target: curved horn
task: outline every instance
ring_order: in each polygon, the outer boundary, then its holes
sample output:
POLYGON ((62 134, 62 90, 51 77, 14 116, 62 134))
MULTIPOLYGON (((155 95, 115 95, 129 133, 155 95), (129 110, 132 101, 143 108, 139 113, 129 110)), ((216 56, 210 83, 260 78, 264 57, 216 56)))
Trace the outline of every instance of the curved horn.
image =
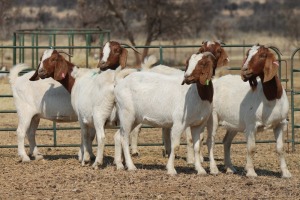
POLYGON ((125 45, 129 47, 136 52, 136 53, 141 54, 136 48, 131 45, 126 44, 122 43, 121 44, 121 45, 125 45))
POLYGON ((215 41, 222 45, 227 45, 225 43, 220 40, 215 41))
POLYGON ((208 56, 209 55, 213 57, 215 59, 217 58, 210 52, 207 51, 203 53, 203 55, 208 56))
POLYGON ((63 51, 58 51, 58 53, 63 53, 69 56, 69 57, 73 57, 73 55, 70 55, 70 54, 63 51))
POLYGON ((279 49, 279 48, 273 45, 268 45, 270 44, 264 46, 267 48, 272 48, 279 52, 281 56, 282 55, 283 55, 279 49))

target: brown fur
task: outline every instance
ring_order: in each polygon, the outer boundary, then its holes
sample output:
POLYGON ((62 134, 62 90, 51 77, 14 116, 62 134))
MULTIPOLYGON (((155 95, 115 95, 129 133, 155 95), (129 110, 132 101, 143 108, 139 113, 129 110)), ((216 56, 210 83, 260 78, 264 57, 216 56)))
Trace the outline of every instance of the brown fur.
POLYGON ((110 47, 111 51, 109 56, 107 60, 107 62, 103 63, 100 62, 103 56, 103 53, 100 54, 100 60, 97 67, 101 69, 100 70, 104 71, 108 69, 112 69, 115 70, 116 68, 120 66, 123 68, 125 68, 126 67, 128 51, 124 48, 117 42, 113 41, 110 41, 110 47))
POLYGON ((215 62, 214 63, 213 75, 215 75, 215 71, 217 67, 221 67, 227 65, 228 63, 228 56, 226 52, 221 45, 221 43, 216 41, 217 42, 213 42, 215 43, 208 46, 207 44, 208 42, 206 41, 202 43, 202 45, 198 51, 199 53, 203 53, 207 51, 212 53, 216 58, 215 62))
MULTIPOLYGON (((260 46, 257 53, 253 56, 248 65, 250 67, 246 70, 242 70, 241 74, 244 81, 248 81, 249 80, 250 85, 254 91, 257 85, 256 78, 258 76, 259 76, 262 82, 264 94, 268 100, 272 100, 281 98, 282 92, 283 92, 281 83, 277 75, 277 73, 279 66, 278 66, 275 55, 267 48, 263 46, 260 46), (251 77, 246 77, 247 74, 251 74, 251 77)), ((248 56, 248 50, 247 55, 246 60, 248 56)))
MULTIPOLYGON (((207 100, 212 103, 213 97, 213 87, 211 79, 213 75, 213 67, 215 59, 212 55, 204 55, 195 68, 195 69, 190 76, 185 78, 182 84, 186 83, 187 84, 196 83, 198 92, 199 95, 202 100, 207 100)), ((187 69, 189 61, 187 59, 186 68, 187 69)))

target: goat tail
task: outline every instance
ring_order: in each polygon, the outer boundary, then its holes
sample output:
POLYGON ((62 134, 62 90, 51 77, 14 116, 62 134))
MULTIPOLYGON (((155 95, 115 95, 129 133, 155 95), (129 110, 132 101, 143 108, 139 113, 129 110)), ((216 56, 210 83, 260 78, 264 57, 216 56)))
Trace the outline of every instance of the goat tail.
POLYGON ((149 70, 157 61, 157 59, 155 55, 151 55, 149 56, 144 58, 144 61, 141 65, 142 70, 149 70))
POLYGON ((116 84, 121 80, 123 79, 130 74, 134 72, 136 72, 139 70, 132 68, 126 68, 121 70, 119 69, 116 70, 115 80, 115 84, 116 84))
POLYGON ((9 77, 9 81, 11 85, 13 85, 18 77, 18 74, 22 71, 31 67, 26 64, 22 63, 19 64, 18 64, 14 66, 10 69, 9 77))

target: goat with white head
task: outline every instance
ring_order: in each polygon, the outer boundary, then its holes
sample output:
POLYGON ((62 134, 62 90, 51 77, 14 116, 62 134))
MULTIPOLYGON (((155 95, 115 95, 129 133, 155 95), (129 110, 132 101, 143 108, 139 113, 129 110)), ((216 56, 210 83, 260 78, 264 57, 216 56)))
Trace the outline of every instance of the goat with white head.
POLYGON ((213 96, 213 88, 211 80, 213 71, 214 56, 209 52, 201 54, 193 54, 187 62, 186 71, 183 83, 191 85, 181 85, 183 76, 172 76, 150 72, 134 72, 123 78, 126 74, 126 69, 118 74, 115 92, 117 106, 120 123, 120 134, 115 136, 115 161, 118 170, 124 168, 121 158, 121 146, 123 148, 126 164, 129 170, 136 170, 129 153, 128 134, 138 125, 143 123, 157 127, 167 128, 171 128, 171 152, 167 166, 168 174, 177 174, 174 165, 175 151, 178 147, 180 142, 180 137, 182 133, 187 127, 191 127, 194 145, 195 159, 195 168, 199 174, 206 174, 206 173, 200 162, 199 149, 199 143, 200 135, 211 113, 211 104, 213 96))
MULTIPOLYGON (((211 52, 215 58, 213 66, 213 75, 215 74, 215 70, 223 66, 227 65, 229 59, 227 53, 222 46, 222 43, 219 41, 204 41, 198 51, 198 53, 211 52)), ((123 51, 126 50, 119 43, 114 41, 115 42, 106 43, 101 54, 102 62, 103 63, 105 62, 106 58, 115 58, 111 60, 119 60, 121 65, 121 63, 127 60, 127 53, 123 51), (115 52, 112 56, 112 52, 115 52)), ((148 71, 163 74, 169 75, 180 76, 180 77, 184 76, 184 71, 163 65, 152 66, 157 60, 154 55, 144 59, 148 62, 141 65, 142 71, 148 71)), ((187 161, 190 165, 194 163, 193 147, 192 146, 190 128, 187 128, 186 132, 187 140, 187 161)), ((170 129, 166 128, 163 128, 163 134, 166 153, 169 156, 171 148, 170 139, 170 129)), ((133 134, 131 135, 134 136, 134 140, 131 145, 133 153, 137 151, 137 135, 133 134)), ((105 65, 100 62, 99 62, 98 66, 101 69, 105 69, 105 65)))
MULTIPOLYGON (((224 140, 224 148, 225 166, 228 172, 234 172, 236 171, 232 165, 230 155, 230 148, 233 139, 238 132, 245 132, 247 143, 247 161, 246 166, 247 176, 252 177, 257 176, 252 161, 255 151, 255 138, 256 132, 269 128, 273 129, 276 142, 276 149, 280 159, 280 164, 282 177, 291 177, 291 173, 288 170, 284 155, 283 144, 283 131, 287 124, 287 120, 289 108, 289 102, 286 94, 277 75, 277 71, 279 66, 274 55, 269 48, 261 45, 254 45, 248 52, 241 71, 241 75, 243 82, 239 76, 230 75, 224 76, 214 81, 214 89, 215 93, 214 97, 212 117, 209 119, 208 124, 209 129, 208 133, 211 138, 215 136, 218 125, 224 126, 227 130, 224 140), (256 77, 260 77, 260 81, 256 81, 256 77), (250 85, 245 81, 249 81, 250 85)), ((210 154, 213 154, 213 144, 208 144, 210 154)))
POLYGON ((114 69, 114 62, 110 62, 105 71, 98 73, 99 69, 80 69, 73 65, 68 66, 63 64, 57 64, 67 62, 63 59, 55 61, 54 49, 52 53, 49 52, 50 57, 46 56, 49 61, 44 61, 37 71, 39 77, 44 78, 52 77, 53 79, 58 80, 68 77, 69 81, 65 85, 71 93, 71 103, 78 117, 81 129, 82 140, 81 153, 79 157, 83 165, 90 160, 92 139, 96 132, 98 146, 96 158, 93 167, 98 169, 98 165, 101 165, 103 161, 103 155, 105 140, 105 135, 104 128, 108 121, 112 122, 115 118, 114 117, 115 113, 113 112, 114 102, 114 94, 113 94, 115 74, 115 70, 109 69, 110 65, 114 69), (52 60, 56 62, 56 64, 52 63, 52 60))

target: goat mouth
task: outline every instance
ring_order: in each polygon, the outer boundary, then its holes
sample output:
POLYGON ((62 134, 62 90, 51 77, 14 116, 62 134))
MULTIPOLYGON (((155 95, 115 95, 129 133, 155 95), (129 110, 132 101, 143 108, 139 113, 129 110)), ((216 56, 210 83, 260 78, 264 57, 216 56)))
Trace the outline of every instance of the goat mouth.
POLYGON ((243 81, 245 82, 249 80, 249 79, 253 77, 253 73, 252 72, 246 73, 248 72, 242 72, 241 76, 243 81))
POLYGON ((38 76, 42 79, 48 78, 47 74, 43 73, 39 73, 38 76))

